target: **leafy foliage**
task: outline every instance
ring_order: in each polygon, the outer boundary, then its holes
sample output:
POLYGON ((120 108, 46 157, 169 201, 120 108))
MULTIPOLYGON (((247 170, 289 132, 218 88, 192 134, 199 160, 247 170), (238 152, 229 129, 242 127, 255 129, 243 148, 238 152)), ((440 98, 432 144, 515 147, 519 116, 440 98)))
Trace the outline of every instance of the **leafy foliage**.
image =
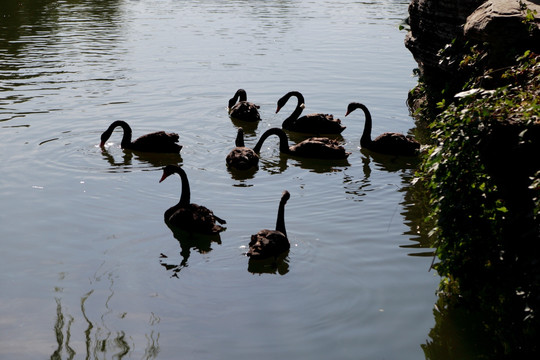
MULTIPOLYGON (((438 104, 444 109, 431 125, 434 146, 430 149, 415 179, 425 183, 430 191, 432 210, 430 221, 437 225, 429 232, 439 260, 434 267, 443 278, 440 285, 440 298, 435 317, 450 323, 460 318, 474 323, 474 336, 463 326, 458 326, 460 334, 469 342, 468 355, 477 358, 493 358, 511 354, 528 354, 540 350, 537 340, 540 333, 540 252, 540 173, 539 169, 540 139, 540 56, 526 51, 513 67, 487 71, 466 83, 458 101, 438 104), (499 85, 489 91, 478 87, 486 83, 499 85)), ((444 324, 438 324, 430 334, 434 341, 424 347, 427 358, 441 352, 434 343, 441 345, 444 324)), ((475 53, 463 65, 474 63, 479 55, 475 53)))

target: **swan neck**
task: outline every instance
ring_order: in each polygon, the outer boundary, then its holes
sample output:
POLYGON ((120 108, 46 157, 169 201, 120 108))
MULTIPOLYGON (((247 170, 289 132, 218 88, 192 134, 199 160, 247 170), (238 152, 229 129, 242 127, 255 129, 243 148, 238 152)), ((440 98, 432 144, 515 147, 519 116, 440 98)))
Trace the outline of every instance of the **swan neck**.
POLYGON ((235 142, 236 147, 245 147, 244 137, 244 133, 242 129, 239 129, 237 135, 235 142))
POLYGON ((303 95, 299 92, 294 91, 296 92, 293 92, 289 93, 289 98, 293 96, 297 97, 297 105, 295 109, 288 118, 286 118, 283 122, 282 127, 286 128, 288 124, 292 124, 295 120, 299 118, 303 111, 304 107, 304 99, 303 95))
POLYGON ((101 138, 101 144, 103 145, 110 137, 115 128, 120 126, 123 130, 123 135, 121 143, 122 148, 128 147, 131 143, 132 131, 130 127, 125 121, 117 120, 112 123, 105 132, 102 133, 101 138))
POLYGON ((279 205, 277 218, 276 225, 276 231, 280 231, 282 233, 287 237, 287 235, 285 225, 285 205, 287 201, 285 198, 282 198, 279 205))
POLYGON ((132 131, 130 127, 126 122, 122 121, 117 121, 112 124, 116 124, 115 127, 119 126, 122 127, 123 131, 123 135, 121 143, 121 148, 129 147, 131 143, 132 139, 132 131))
POLYGON ((237 92, 237 93, 240 102, 245 101, 247 101, 247 94, 245 90, 241 89, 237 92))
POLYGON ((230 110, 237 102, 238 101, 246 101, 247 99, 247 95, 244 89, 239 89, 231 99, 229 99, 228 107, 230 112, 230 110))
POLYGON ((190 189, 189 182, 187 176, 187 175, 183 169, 179 167, 177 171, 181 179, 182 185, 180 201, 179 200, 178 206, 183 207, 184 207, 190 204, 190 189))
POLYGON ((282 129, 278 128, 272 128, 263 133, 261 137, 255 146, 253 150, 257 153, 259 153, 265 140, 270 136, 272 135, 276 135, 279 137, 280 141, 280 152, 289 153, 288 139, 286 134, 282 129))
POLYGON ((363 133, 361 137, 361 145, 367 144, 371 143, 372 120, 371 114, 370 113, 366 106, 362 105, 360 106, 359 106, 363 111, 365 115, 365 123, 363 133))

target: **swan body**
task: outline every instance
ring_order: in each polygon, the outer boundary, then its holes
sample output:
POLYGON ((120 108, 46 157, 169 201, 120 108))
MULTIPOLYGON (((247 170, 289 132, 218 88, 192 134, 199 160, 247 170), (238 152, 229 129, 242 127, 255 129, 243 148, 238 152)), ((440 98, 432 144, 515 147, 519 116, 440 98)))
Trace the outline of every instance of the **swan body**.
POLYGON ((290 193, 285 190, 282 195, 279 206, 275 230, 262 229, 256 234, 252 235, 249 245, 249 250, 246 255, 253 259, 264 259, 270 257, 276 257, 290 249, 290 243, 288 239, 285 227, 284 214, 285 205, 290 197, 290 193))
POLYGON ((272 135, 277 135, 280 140, 280 152, 300 157, 335 160, 340 159, 345 159, 351 154, 345 151, 344 147, 340 145, 338 141, 324 137, 311 137, 295 145, 291 146, 288 145, 288 139, 286 134, 281 128, 271 128, 262 135, 259 141, 262 145, 266 138, 272 135))
POLYGON ((242 128, 239 128, 238 131, 235 145, 237 146, 227 155, 226 159, 226 163, 228 167, 235 168, 239 170, 247 170, 254 167, 258 166, 259 159, 258 150, 257 152, 250 148, 245 147, 244 140, 244 132, 242 128))
POLYGON ((166 223, 187 231, 205 234, 216 234, 226 229, 215 222, 225 225, 226 221, 214 215, 212 211, 205 207, 197 204, 190 203, 190 189, 188 179, 184 170, 180 167, 176 165, 167 165, 163 170, 163 175, 159 182, 161 182, 171 175, 175 173, 179 174, 182 182, 182 191, 179 203, 165 211, 164 216, 166 223))
POLYGON ((102 133, 100 147, 104 147, 105 143, 110 137, 116 127, 122 127, 123 131, 123 137, 121 143, 121 147, 124 149, 129 149, 137 151, 165 153, 179 153, 182 148, 182 145, 177 144, 179 137, 177 133, 167 133, 163 131, 156 132, 144 135, 138 138, 134 141, 131 141, 132 137, 132 131, 129 125, 124 121, 119 120, 113 122, 106 131, 102 133))
POLYGON ((340 134, 346 127, 341 125, 340 119, 334 119, 333 115, 318 113, 310 114, 300 117, 301 114, 305 106, 303 95, 297 91, 291 91, 278 100, 277 105, 276 113, 278 113, 291 97, 295 96, 298 100, 297 106, 291 115, 283 121, 282 128, 288 130, 303 133, 318 134, 340 134))
POLYGON ((358 108, 362 109, 365 115, 365 123, 363 133, 360 142, 361 147, 379 153, 393 155, 413 156, 417 155, 420 149, 420 144, 411 136, 393 132, 386 132, 371 140, 372 118, 370 113, 365 105, 355 102, 351 102, 348 106, 345 116, 349 115, 353 111, 358 108))
POLYGON ((244 89, 238 89, 234 96, 229 100, 228 107, 228 111, 231 118, 237 119, 243 121, 249 122, 253 122, 260 121, 260 115, 258 109, 261 107, 251 102, 247 102, 247 95, 244 89))

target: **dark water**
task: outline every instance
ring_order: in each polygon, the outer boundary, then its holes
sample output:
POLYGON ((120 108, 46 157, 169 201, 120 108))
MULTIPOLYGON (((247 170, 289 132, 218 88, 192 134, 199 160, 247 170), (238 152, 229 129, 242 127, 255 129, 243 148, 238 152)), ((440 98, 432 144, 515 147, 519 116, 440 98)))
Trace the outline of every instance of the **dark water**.
POLYGON ((0 359, 72 358, 293 359, 423 359, 422 347, 434 322, 432 312, 438 279, 429 269, 433 257, 422 242, 423 194, 408 186, 415 164, 394 158, 374 156, 358 149, 364 118, 360 111, 343 118, 348 102, 363 101, 374 114, 374 136, 385 131, 406 132, 414 126, 405 104, 407 93, 417 82, 411 73, 416 64, 403 45, 404 34, 397 26, 407 14, 407 1, 129 1, 5 1, 0 6, 0 147, 1 251, 0 268, 0 359), (290 90, 300 90, 306 98, 306 112, 331 112, 347 125, 341 140, 351 154, 347 162, 333 163, 301 160, 279 155, 275 139, 264 145, 261 167, 251 178, 238 179, 226 170, 225 155, 234 147, 237 125, 226 116, 227 101, 240 86, 248 91, 248 98, 261 106, 262 123, 246 129, 246 142, 251 145, 266 128, 278 126, 293 108, 292 103, 275 115, 276 100, 290 90), (192 244, 179 242, 163 221, 163 212, 178 201, 181 183, 176 176, 158 184, 163 164, 181 162, 192 185, 192 201, 206 206, 228 221, 220 243, 192 244), (285 188, 292 194, 286 209, 286 227, 293 247, 276 273, 260 273, 265 269, 249 267, 245 254, 251 233, 274 226, 280 194, 285 188), (105 152, 98 147, 100 133, 117 118, 131 123, 135 137, 155 130, 178 131, 183 147, 180 158, 145 156, 120 150, 120 132, 114 132, 105 152))

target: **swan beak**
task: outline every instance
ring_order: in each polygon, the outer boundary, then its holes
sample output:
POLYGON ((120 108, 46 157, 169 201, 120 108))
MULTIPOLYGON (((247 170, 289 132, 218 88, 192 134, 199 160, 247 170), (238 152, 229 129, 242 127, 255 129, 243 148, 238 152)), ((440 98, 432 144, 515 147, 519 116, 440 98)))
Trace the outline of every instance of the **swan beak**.
POLYGON ((277 114, 280 110, 282 108, 278 106, 275 113, 277 114))
POLYGON ((350 114, 350 110, 349 112, 348 109, 345 115, 346 116, 350 114))
POLYGON ((103 141, 101 141, 99 146, 102 148, 106 147, 105 146, 105 142, 103 141))
POLYGON ((160 180, 159 179, 159 183, 160 183, 165 180, 165 179, 169 176, 165 173, 164 172, 160 180))

